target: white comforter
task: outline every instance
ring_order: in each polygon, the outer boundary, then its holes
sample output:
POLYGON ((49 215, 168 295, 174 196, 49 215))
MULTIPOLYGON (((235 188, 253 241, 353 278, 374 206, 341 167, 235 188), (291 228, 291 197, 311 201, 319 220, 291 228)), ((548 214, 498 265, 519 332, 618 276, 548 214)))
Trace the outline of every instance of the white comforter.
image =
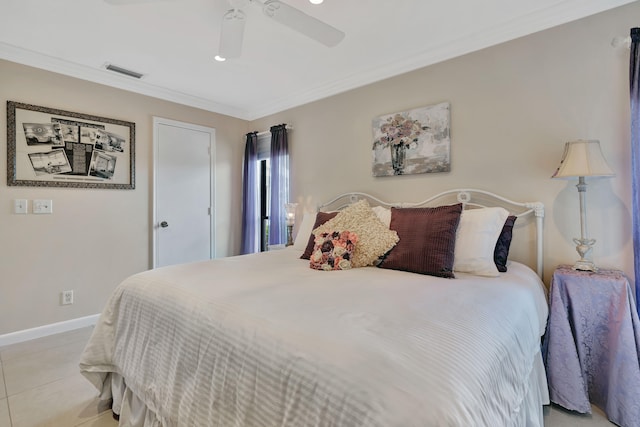
POLYGON ((545 327, 547 307, 542 283, 530 269, 515 262, 497 279, 460 275, 455 279, 444 279, 371 267, 344 271, 326 272, 309 269, 308 262, 298 259, 300 252, 292 249, 162 268, 131 276, 117 288, 107 305, 82 356, 81 372, 100 390, 106 389, 110 371, 123 376, 127 388, 142 401, 158 426, 292 426, 368 426, 391 427, 430 426, 506 426, 542 423, 525 414, 528 399, 538 403, 546 385, 534 370, 540 363, 540 339, 545 327))

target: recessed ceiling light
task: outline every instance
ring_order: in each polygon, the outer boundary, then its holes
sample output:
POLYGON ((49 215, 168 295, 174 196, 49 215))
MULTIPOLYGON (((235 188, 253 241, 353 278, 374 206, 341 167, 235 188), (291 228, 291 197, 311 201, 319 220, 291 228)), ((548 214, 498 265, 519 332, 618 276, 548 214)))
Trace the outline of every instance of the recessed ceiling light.
POLYGON ((226 58, 219 56, 221 55, 216 55, 214 58, 215 60, 219 62, 223 62, 226 61, 226 58))
POLYGON ((309 0, 310 2, 311 3, 317 5, 323 3, 324 0, 309 0))

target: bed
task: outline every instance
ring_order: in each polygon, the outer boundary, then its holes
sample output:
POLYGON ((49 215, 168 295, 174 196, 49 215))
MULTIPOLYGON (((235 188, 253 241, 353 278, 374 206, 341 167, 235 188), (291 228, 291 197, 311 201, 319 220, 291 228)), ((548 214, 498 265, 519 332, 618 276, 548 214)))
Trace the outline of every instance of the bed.
POLYGON ((348 208, 362 201, 398 212, 461 203, 465 212, 498 204, 509 209, 521 225, 522 242, 533 251, 533 268, 510 259, 507 270, 492 278, 455 270, 455 278, 438 277, 390 268, 379 268, 387 259, 377 260, 380 265, 326 272, 309 268, 311 261, 300 259, 306 239, 301 226, 295 245, 279 250, 160 268, 133 275, 118 286, 106 306, 81 357, 80 371, 98 389, 102 400, 112 400, 112 409, 121 426, 357 426, 370 427, 447 426, 543 426, 542 405, 549 403, 539 341, 545 330, 547 311, 541 259, 543 206, 539 203, 517 203, 484 191, 465 189, 445 192, 419 203, 386 203, 363 193, 345 194, 320 207, 324 210, 348 208))

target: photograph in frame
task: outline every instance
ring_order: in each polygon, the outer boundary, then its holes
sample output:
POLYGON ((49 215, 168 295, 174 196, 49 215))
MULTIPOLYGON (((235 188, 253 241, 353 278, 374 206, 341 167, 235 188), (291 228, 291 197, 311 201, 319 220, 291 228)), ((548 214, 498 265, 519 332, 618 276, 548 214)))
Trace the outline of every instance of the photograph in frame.
POLYGON ((7 185, 14 186, 130 189, 135 189, 135 124, 131 122, 21 103, 7 100, 7 185))

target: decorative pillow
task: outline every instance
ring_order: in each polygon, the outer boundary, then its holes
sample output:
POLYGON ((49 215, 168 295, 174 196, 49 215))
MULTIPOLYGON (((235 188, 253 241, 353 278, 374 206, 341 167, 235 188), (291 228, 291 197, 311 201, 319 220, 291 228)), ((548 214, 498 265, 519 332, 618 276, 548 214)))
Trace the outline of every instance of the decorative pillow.
POLYGON ((313 252, 310 258, 310 267, 313 269, 328 271, 335 270, 344 270, 352 268, 352 255, 358 239, 357 235, 346 230, 341 232, 333 231, 319 234, 315 239, 315 243, 313 252))
MULTIPOLYGON (((307 240, 307 244, 303 254, 301 255, 300 259, 310 259, 311 253, 313 252, 315 241, 315 237, 312 231, 336 216, 339 212, 317 212, 315 222, 307 240)), ((301 238, 305 238, 302 235, 301 238)))
POLYGON ((512 233, 515 222, 518 217, 511 215, 506 220, 496 244, 494 252, 494 262, 499 272, 507 272, 507 265, 506 267, 512 237, 512 233))
POLYGON ((400 270, 448 278, 453 278, 454 251, 456 240, 456 232, 460 219, 463 206, 459 204, 429 208, 391 208, 391 219, 390 228, 398 233, 400 241, 387 255, 380 264, 381 268, 400 270))
POLYGON ((363 199, 349 206, 340 212, 333 218, 314 230, 316 236, 322 233, 336 230, 338 231, 349 230, 358 235, 358 243, 355 248, 351 261, 354 268, 372 265, 382 256, 392 249, 398 241, 398 236, 396 232, 388 229, 378 218, 369 205, 367 201, 363 199))
POLYGON ((453 268, 455 272, 463 272, 483 276, 494 277, 499 275, 494 259, 494 252, 496 243, 509 214, 506 209, 499 207, 468 209, 462 212, 455 245, 455 258, 453 268))
POLYGON ((390 225, 391 215, 391 210, 382 206, 376 206, 372 208, 372 209, 376 215, 380 220, 388 229, 390 225))
POLYGON ((311 236, 314 227, 314 223, 316 218, 316 213, 305 213, 302 221, 298 229, 294 242, 293 247, 298 250, 305 250, 310 236, 311 236))

